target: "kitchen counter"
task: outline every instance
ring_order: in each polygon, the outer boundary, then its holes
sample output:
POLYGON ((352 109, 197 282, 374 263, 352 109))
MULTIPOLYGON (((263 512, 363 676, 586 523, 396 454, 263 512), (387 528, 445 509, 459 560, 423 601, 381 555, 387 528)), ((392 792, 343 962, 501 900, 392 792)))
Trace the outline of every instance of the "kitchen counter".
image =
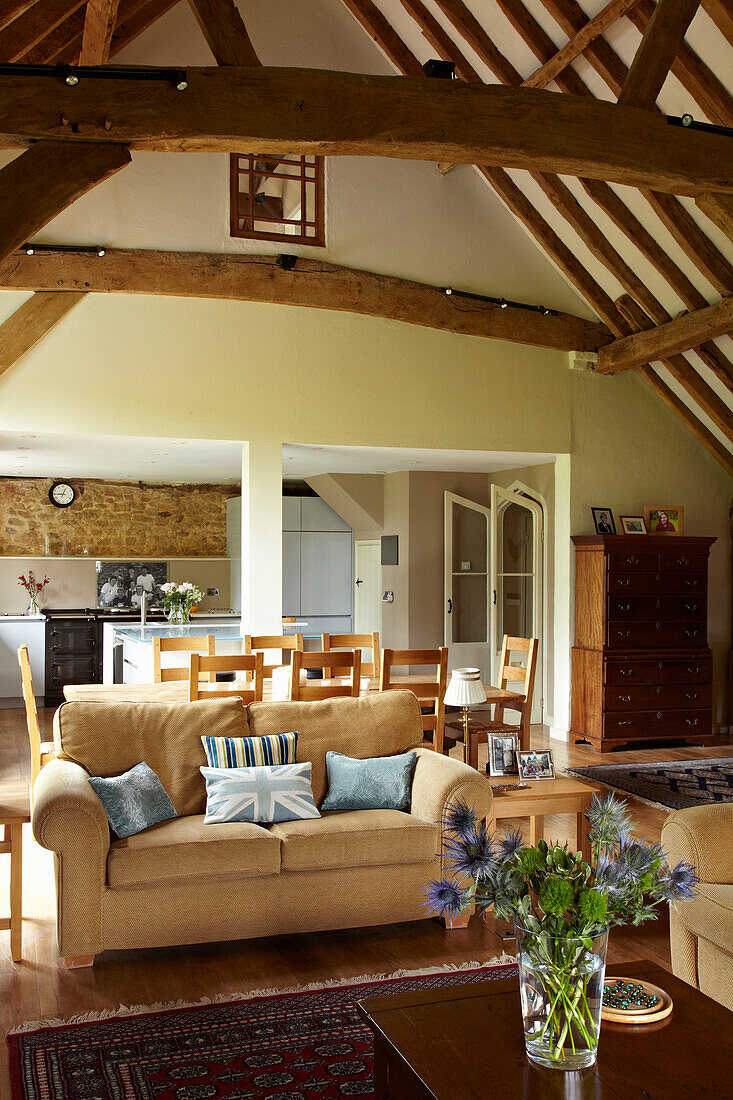
POLYGON ((214 620, 213 615, 207 623, 199 621, 181 625, 172 625, 168 623, 149 623, 144 626, 127 624, 117 626, 115 632, 117 637, 131 640, 137 642, 151 642, 153 637, 167 638, 186 637, 205 637, 212 633, 217 640, 235 640, 242 641, 244 637, 240 619, 235 623, 221 623, 214 620))

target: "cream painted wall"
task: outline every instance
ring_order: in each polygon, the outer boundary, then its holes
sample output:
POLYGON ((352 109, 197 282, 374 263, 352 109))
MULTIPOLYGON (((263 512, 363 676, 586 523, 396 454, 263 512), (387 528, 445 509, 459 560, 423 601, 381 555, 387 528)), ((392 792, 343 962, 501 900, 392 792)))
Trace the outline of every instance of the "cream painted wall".
MULTIPOLYGON (((18 584, 18 576, 30 569, 41 581, 46 573, 52 582, 45 588, 40 600, 41 608, 66 608, 93 607, 97 605, 95 560, 85 558, 58 558, 54 557, 26 558, 0 557, 0 613, 19 614, 26 612, 28 601, 24 592, 18 584)), ((189 580, 205 589, 209 587, 220 587, 220 597, 205 597, 200 606, 202 610, 228 608, 230 596, 229 559, 168 559, 169 579, 178 583, 189 580)))
POLYGON ((410 472, 401 472, 384 475, 384 535, 398 535, 398 564, 394 566, 382 566, 382 588, 394 592, 394 603, 382 603, 382 645, 392 648, 408 648, 410 644, 410 602, 411 580, 409 567, 411 542, 410 535, 410 472))

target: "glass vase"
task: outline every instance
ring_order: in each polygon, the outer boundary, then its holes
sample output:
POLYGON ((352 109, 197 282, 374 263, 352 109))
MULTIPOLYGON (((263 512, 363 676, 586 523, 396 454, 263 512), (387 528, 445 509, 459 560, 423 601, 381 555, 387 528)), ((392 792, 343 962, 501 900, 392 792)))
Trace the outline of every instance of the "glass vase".
POLYGON ((30 600, 26 615, 31 616, 35 616, 39 615, 39 608, 37 602, 37 598, 35 595, 31 594, 29 598, 30 600))
POLYGON ((608 937, 608 930, 583 938, 554 938, 546 932, 534 933, 515 923, 521 999, 526 1051, 530 1060, 542 1066, 564 1070, 578 1070, 593 1065, 596 1060, 601 1018, 602 999, 608 937))
POLYGON ((166 616, 169 622, 173 625, 181 625, 190 622, 190 608, 185 605, 175 605, 170 607, 166 611, 166 616))

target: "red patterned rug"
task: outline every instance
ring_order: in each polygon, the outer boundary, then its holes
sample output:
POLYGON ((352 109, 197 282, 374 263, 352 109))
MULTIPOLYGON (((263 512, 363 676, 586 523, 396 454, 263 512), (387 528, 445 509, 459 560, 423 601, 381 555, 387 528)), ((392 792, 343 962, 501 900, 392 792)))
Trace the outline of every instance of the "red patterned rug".
POLYGON ((382 978, 364 978, 344 985, 230 999, 224 1002, 140 1012, 78 1022, 43 1024, 8 1035, 12 1100, 221 1100, 333 1100, 373 1096, 371 1032, 356 1014, 356 1002, 367 997, 454 986, 515 976, 515 965, 490 965, 461 970, 442 970, 382 978))

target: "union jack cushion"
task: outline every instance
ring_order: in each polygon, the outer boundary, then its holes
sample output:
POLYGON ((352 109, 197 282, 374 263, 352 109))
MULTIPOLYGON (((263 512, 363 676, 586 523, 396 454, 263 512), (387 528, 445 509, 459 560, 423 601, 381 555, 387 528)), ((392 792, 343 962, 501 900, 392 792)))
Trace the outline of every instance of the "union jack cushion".
POLYGON ((251 767, 221 768, 200 767, 206 783, 207 801, 204 825, 238 821, 272 823, 321 817, 313 798, 311 779, 311 762, 297 764, 251 767))

